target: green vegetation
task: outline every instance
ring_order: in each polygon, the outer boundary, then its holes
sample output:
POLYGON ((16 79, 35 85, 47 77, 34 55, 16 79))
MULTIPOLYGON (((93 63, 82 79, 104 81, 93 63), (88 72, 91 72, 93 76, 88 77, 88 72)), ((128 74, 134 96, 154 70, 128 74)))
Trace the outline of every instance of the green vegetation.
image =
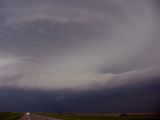
POLYGON ((22 115, 22 113, 14 112, 0 112, 0 120, 18 120, 18 117, 19 119, 22 115))
POLYGON ((71 114, 63 114, 47 113, 41 113, 41 115, 42 115, 53 118, 57 118, 65 120, 159 120, 160 118, 160 117, 156 116, 152 116, 136 115, 121 116, 119 115, 93 115, 95 114, 91 115, 87 115, 73 114, 69 113, 71 114))

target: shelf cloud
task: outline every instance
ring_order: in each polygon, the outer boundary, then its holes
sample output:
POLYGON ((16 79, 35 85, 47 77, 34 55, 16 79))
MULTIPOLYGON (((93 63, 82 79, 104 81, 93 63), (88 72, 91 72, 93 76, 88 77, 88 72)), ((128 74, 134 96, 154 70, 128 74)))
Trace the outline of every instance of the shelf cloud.
POLYGON ((29 89, 47 89, 51 90, 68 89, 77 89, 92 88, 95 84, 99 84, 102 87, 104 83, 106 87, 113 87, 117 85, 124 85, 131 84, 135 81, 138 85, 138 82, 151 80, 147 78, 159 77, 160 69, 160 56, 159 52, 160 38, 159 32, 160 28, 159 23, 159 1, 155 0, 120 0, 122 1, 114 0, 67 0, 46 0, 45 2, 42 0, 14 0, 14 2, 10 0, 1 0, 0 15, 0 86, 24 88, 29 89), (137 76, 142 77, 136 81, 137 76))

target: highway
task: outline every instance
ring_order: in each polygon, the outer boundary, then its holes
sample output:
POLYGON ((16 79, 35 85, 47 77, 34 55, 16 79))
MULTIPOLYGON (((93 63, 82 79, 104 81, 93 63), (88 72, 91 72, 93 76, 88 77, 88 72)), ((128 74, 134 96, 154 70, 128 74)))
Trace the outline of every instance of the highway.
POLYGON ((22 117, 17 120, 60 120, 62 119, 50 118, 43 116, 38 115, 29 113, 25 113, 22 117))

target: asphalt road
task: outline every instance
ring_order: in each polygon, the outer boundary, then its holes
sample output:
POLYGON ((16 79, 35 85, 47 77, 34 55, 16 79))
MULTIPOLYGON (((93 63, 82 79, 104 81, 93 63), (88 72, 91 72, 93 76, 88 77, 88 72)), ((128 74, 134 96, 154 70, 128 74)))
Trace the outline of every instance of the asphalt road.
POLYGON ((19 119, 17 120, 62 120, 60 119, 50 118, 43 116, 32 114, 26 114, 26 113, 19 119))

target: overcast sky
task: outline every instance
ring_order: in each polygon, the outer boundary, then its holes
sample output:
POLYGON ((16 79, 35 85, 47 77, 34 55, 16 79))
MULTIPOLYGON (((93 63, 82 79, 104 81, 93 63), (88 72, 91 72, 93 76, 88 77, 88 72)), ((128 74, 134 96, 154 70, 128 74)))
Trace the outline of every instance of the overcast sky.
POLYGON ((8 88, 32 90, 47 90, 54 91, 68 89, 75 91, 83 91, 105 89, 108 94, 107 89, 116 89, 119 87, 125 87, 142 83, 154 82, 159 82, 160 74, 160 22, 160 2, 157 0, 13 0, 0 0, 0 88, 8 88))

